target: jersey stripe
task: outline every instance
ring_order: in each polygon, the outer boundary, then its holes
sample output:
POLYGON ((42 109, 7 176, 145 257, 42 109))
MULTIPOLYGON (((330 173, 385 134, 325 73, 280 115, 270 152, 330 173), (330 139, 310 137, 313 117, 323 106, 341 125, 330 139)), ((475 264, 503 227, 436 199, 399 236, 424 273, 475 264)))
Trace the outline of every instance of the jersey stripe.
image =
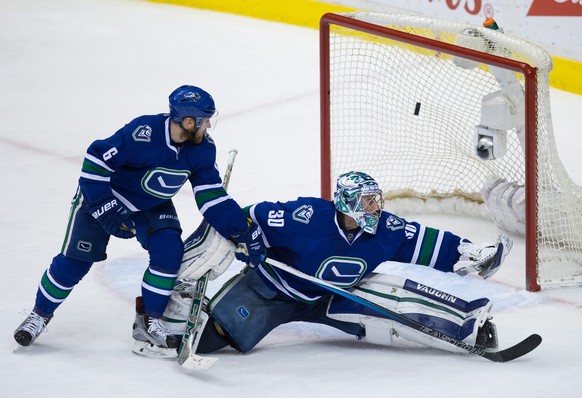
POLYGON ((80 191, 80 187, 78 185, 71 207, 67 226, 64 240, 61 249, 61 253, 65 254, 68 250, 70 244, 71 234, 75 219, 80 208, 81 208, 83 201, 83 196, 80 191))
POLYGON ((100 176, 95 175, 82 172, 81 171, 80 176, 83 178, 91 180, 99 181, 110 182, 111 178, 110 177, 100 176))
POLYGON ((432 228, 426 228, 418 261, 418 264, 424 265, 428 265, 430 261, 431 256, 434 249, 436 240, 438 235, 438 231, 432 228))
POLYGON ((221 197, 207 203, 202 207, 200 209, 201 214, 204 215, 204 214, 209 208, 227 200, 231 199, 231 197, 227 195, 228 196, 221 197))
POLYGON ((48 268, 43 275, 41 281, 39 285, 39 289, 45 298, 54 303, 60 303, 64 301, 72 291, 73 287, 69 287, 63 286, 56 282, 50 274, 50 270, 48 268))
POLYGON ((422 242, 424 238, 425 230, 426 228, 422 225, 421 224, 419 233, 418 234, 417 240, 414 252, 413 257, 411 260, 411 263, 416 264, 418 264, 418 259, 421 247, 422 247, 422 242))
POLYGON ((92 155, 88 153, 86 153, 84 163, 86 159, 87 160, 106 170, 110 172, 115 172, 115 170, 109 167, 106 163, 92 155))
POLYGON ((429 267, 434 268, 435 265, 437 261, 444 236, 444 231, 440 230, 439 230, 432 257, 430 262, 429 267))

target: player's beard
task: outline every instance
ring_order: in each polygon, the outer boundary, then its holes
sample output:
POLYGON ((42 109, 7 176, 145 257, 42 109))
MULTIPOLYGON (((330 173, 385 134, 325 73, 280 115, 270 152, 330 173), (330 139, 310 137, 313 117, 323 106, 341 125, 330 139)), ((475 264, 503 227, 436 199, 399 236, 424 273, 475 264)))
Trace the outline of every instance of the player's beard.
POLYGON ((195 127, 195 128, 191 130, 185 129, 187 128, 182 127, 182 134, 186 141, 190 142, 194 144, 199 144, 202 142, 203 134, 199 134, 200 129, 195 127))

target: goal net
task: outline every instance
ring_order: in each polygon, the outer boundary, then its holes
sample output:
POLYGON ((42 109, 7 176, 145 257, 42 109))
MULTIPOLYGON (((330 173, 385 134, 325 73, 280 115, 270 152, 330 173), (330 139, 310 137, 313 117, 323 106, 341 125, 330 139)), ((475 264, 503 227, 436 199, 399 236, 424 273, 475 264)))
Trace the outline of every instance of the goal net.
POLYGON ((320 23, 321 63, 321 196, 329 199, 336 176, 350 170, 362 170, 373 176, 384 190, 387 210, 397 213, 423 210, 471 214, 491 219, 501 229, 526 236, 526 288, 533 292, 544 286, 582 285, 582 189, 572 182, 558 157, 552 129, 548 78, 552 65, 551 57, 536 45, 497 30, 494 21, 488 28, 429 17, 358 12, 346 14, 325 14, 320 23))

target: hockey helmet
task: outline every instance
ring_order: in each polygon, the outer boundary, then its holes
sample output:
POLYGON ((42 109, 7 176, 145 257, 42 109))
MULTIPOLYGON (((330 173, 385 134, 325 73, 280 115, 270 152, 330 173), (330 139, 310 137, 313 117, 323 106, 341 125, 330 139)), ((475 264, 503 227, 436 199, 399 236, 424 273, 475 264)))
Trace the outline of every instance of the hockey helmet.
POLYGON ((336 210, 354 219, 359 227, 372 235, 376 233, 379 220, 384 203, 382 195, 382 191, 377 183, 372 177, 365 173, 361 172, 352 171, 340 175, 337 179, 336 190, 334 194, 334 201, 336 210), (371 206, 374 202, 377 206, 371 206))
POLYGON ((174 90, 169 97, 170 119, 177 123, 181 123, 185 117, 190 117, 195 119, 197 128, 202 127, 205 119, 210 118, 215 115, 216 111, 214 101, 211 95, 202 89, 198 87, 187 85, 183 85, 174 90))

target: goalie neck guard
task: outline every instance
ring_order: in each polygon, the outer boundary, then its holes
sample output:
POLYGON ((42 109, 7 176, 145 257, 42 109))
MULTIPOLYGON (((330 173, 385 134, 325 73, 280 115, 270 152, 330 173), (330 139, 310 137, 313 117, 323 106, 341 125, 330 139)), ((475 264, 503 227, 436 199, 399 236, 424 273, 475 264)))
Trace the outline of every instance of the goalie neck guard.
POLYGON ((375 235, 383 205, 382 191, 377 183, 372 177, 365 173, 361 172, 350 171, 339 176, 336 185, 336 190, 334 194, 334 201, 336 210, 354 219, 359 227, 368 233, 375 235))

